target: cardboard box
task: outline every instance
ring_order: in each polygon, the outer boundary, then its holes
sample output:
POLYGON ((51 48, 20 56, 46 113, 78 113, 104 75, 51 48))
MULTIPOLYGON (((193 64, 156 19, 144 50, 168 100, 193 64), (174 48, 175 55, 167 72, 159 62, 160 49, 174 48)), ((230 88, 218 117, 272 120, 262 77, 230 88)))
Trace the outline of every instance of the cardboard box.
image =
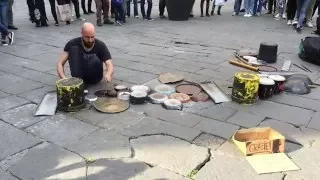
POLYGON ((232 139, 233 141, 243 153, 247 156, 257 154, 283 153, 285 149, 285 137, 278 132, 269 127, 265 127, 261 128, 254 128, 239 130, 233 135, 232 139))

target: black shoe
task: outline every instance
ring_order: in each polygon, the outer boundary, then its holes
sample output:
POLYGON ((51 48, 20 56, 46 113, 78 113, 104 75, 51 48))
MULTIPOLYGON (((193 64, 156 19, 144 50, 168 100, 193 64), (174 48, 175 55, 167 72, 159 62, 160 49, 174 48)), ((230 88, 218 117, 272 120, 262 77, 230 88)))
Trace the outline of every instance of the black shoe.
POLYGON ((160 19, 165 19, 167 17, 163 15, 159 15, 160 17, 160 19))
POLYGON ((48 21, 43 21, 42 23, 41 21, 41 26, 44 27, 48 27, 49 26, 47 22, 48 21))
POLYGON ((209 13, 207 13, 206 16, 209 17, 210 17, 209 13))
POLYGON ((13 30, 18 30, 18 28, 13 25, 12 26, 8 26, 8 29, 13 30))
POLYGON ((202 13, 200 17, 204 17, 202 13))
POLYGON ((302 28, 300 27, 296 27, 296 32, 299 34, 303 33, 302 32, 302 28))
POLYGON ((3 46, 7 46, 8 44, 6 40, 2 39, 1 42, 2 47, 3 46))
POLYGON ((116 21, 116 25, 118 26, 122 26, 123 25, 122 22, 118 21, 116 21))
POLYGON ((221 12, 219 11, 218 10, 217 15, 221 15, 221 12))
POLYGON ((9 45, 13 44, 14 40, 14 32, 10 32, 8 36, 9 41, 9 45))
POLYGON ((211 13, 211 16, 214 16, 214 11, 211 11, 210 15, 211 13))
POLYGON ((241 9, 240 12, 245 12, 245 9, 241 9))
POLYGON ((103 25, 101 21, 102 20, 97 20, 97 26, 102 26, 103 25))
POLYGON ((36 27, 41 27, 41 25, 40 21, 36 21, 36 27))
POLYGON ((66 24, 69 25, 71 24, 71 21, 66 21, 66 24))
POLYGON ((146 20, 151 21, 155 20, 149 17, 147 18, 146 19, 146 20))
POLYGON ((190 14, 190 17, 194 17, 194 15, 192 14, 190 14))
POLYGON ((57 20, 55 23, 55 26, 59 26, 59 22, 57 20))
POLYGON ((110 25, 115 23, 109 20, 110 19, 105 19, 104 22, 104 24, 110 24, 110 25))
POLYGON ((94 14, 95 12, 91 10, 89 10, 88 13, 90 14, 94 14))
POLYGON ((320 30, 316 30, 315 32, 314 30, 314 34, 320 35, 320 30))

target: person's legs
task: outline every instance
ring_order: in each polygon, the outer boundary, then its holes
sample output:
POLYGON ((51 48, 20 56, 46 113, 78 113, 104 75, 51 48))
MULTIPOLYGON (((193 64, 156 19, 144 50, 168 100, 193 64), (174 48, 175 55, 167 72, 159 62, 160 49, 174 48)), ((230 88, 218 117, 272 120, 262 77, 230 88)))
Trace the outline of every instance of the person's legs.
POLYGON ((72 0, 72 4, 73 3, 76 15, 76 18, 79 19, 80 19, 81 15, 80 14, 80 9, 79 0, 72 0))
POLYGON ((131 15, 131 5, 130 7, 131 3, 131 0, 127 0, 126 3, 126 14, 129 18, 131 15))
POLYGON ((102 0, 95 0, 96 8, 97 25, 100 26, 102 25, 102 21, 101 23, 102 17, 102 0))
POLYGON ((93 14, 91 13, 95 13, 96 12, 92 11, 92 0, 88 0, 88 13, 93 14))
POLYGON ((147 18, 145 12, 145 6, 144 8, 145 4, 145 0, 140 0, 140 4, 141 12, 143 19, 146 19, 147 18))
POLYGON ((0 28, 1 36, 1 40, 5 40, 5 39, 8 35, 9 33, 7 27, 5 27, 5 24, 4 26, 1 22, 0 24, 0 28))
POLYGON ((293 21, 296 13, 297 7, 297 1, 295 0, 288 0, 287 7, 287 18, 289 22, 290 20, 289 25, 293 22, 290 21, 293 21))
POLYGON ((150 21, 151 17, 152 5, 153 5, 152 0, 147 0, 148 5, 147 12, 147 17, 150 21))
POLYGON ((165 6, 166 6, 165 1, 166 0, 159 0, 159 16, 162 17, 164 16, 165 6))
POLYGON ((83 79, 84 77, 84 65, 83 61, 82 54, 80 47, 76 46, 74 46, 70 48, 69 53, 68 61, 70 69, 71 75, 73 77, 75 77, 83 79))
POLYGON ((242 0, 235 0, 234 7, 234 13, 235 15, 239 15, 240 10, 242 2, 242 0))
POLYGON ((40 18, 36 20, 37 26, 37 27, 42 26, 46 27, 48 26, 47 21, 46 11, 45 6, 44 0, 35 0, 35 6, 37 11, 37 9, 39 10, 40 18))
POLYGON ((134 16, 137 17, 138 17, 138 5, 136 4, 138 4, 137 1, 138 0, 133 0, 134 8, 134 16))
POLYGON ((306 15, 306 11, 308 7, 310 0, 297 0, 297 14, 298 20, 297 29, 299 33, 300 30, 300 33, 303 26, 303 23, 306 15))
POLYGON ((13 13, 12 8, 14 1, 15 0, 8 0, 8 29, 16 30, 19 29, 15 27, 13 23, 13 13))
POLYGON ((311 28, 313 27, 312 22, 311 23, 312 17, 313 9, 316 3, 316 0, 310 0, 309 5, 307 9, 306 16, 306 25, 311 28))
POLYGON ((107 0, 102 0, 103 16, 104 16, 103 20, 104 18, 104 24, 114 24, 113 22, 109 20, 109 10, 110 8, 109 5, 110 7, 109 2, 111 1, 107 0))
POLYGON ((50 5, 51 9, 51 12, 53 17, 55 21, 55 24, 58 25, 59 24, 57 16, 56 9, 55 0, 49 0, 50 5))
POLYGON ((87 9, 86 11, 86 7, 85 0, 81 0, 81 6, 84 14, 88 14, 87 9))
POLYGON ((200 4, 201 16, 202 18, 203 16, 203 9, 204 1, 206 0, 201 0, 200 4))
POLYGON ((6 2, 0 2, 0 23, 7 28, 8 28, 8 3, 6 2))
POLYGON ((268 13, 266 14, 272 14, 273 7, 274 1, 275 0, 268 0, 268 13))
POLYGON ((206 0, 206 16, 210 16, 209 13, 210 0, 206 0))

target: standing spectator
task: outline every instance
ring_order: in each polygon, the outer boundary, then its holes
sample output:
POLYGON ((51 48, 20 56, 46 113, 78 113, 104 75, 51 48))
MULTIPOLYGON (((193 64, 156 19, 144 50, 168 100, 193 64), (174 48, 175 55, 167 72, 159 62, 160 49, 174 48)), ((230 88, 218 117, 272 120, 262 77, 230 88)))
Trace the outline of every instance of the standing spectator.
POLYGON ((46 11, 45 8, 45 4, 43 0, 27 0, 28 7, 29 9, 30 19, 32 23, 36 23, 36 27, 46 27, 48 26, 47 21, 46 11))
POLYGON ((287 17, 288 21, 287 23, 288 25, 292 25, 294 21, 297 8, 297 1, 295 0, 288 0, 287 5, 287 17))
POLYGON ((57 17, 56 8, 55 1, 57 0, 49 0, 50 5, 51 9, 51 12, 53 17, 55 21, 55 25, 58 26, 59 24, 59 22, 57 17))
POLYGON ((159 15, 161 19, 162 19, 166 18, 164 14, 165 9, 166 5, 166 0, 159 0, 159 15))
POLYGON ((252 17, 253 13, 254 0, 244 0, 245 13, 244 17, 252 17))
POLYGON ((242 2, 242 0, 235 0, 234 5, 234 9, 233 7, 234 11, 232 15, 232 16, 236 16, 234 15, 238 16, 239 14, 242 2))
POLYGON ((282 16, 284 20, 285 18, 285 13, 284 13, 286 5, 286 0, 276 0, 277 4, 276 8, 277 10, 277 15, 275 17, 276 20, 280 20, 282 16))
POLYGON ((152 0, 147 0, 148 6, 147 9, 147 15, 145 12, 145 2, 146 0, 142 0, 140 1, 141 9, 141 13, 144 20, 152 21, 153 19, 149 16, 151 16, 152 6, 152 0))
POLYGON ((14 26, 13 21, 13 13, 12 8, 14 1, 15 0, 8 0, 8 29, 14 30, 18 30, 18 28, 14 26))
MULTIPOLYGON (((134 11, 134 16, 135 18, 139 18, 138 11, 138 5, 137 0, 132 0, 133 1, 134 11)), ((129 0, 127 2, 127 16, 130 17, 131 15, 131 8, 130 3, 131 5, 131 0, 129 0)))
POLYGON ((86 11, 85 0, 81 0, 81 6, 84 14, 93 14, 94 13, 91 8, 92 6, 92 0, 88 0, 88 5, 87 3, 88 7, 88 12, 87 9, 86 11))
MULTIPOLYGON (((1 38, 1 43, 3 46, 10 45, 13 43, 14 37, 14 32, 9 32, 7 28, 0 22, 0 32, 2 37, 1 38), (7 37, 9 41, 9 44, 6 40, 7 37)), ((0 3, 2 3, 1 0, 0 3)))
POLYGON ((306 16, 306 26, 310 28, 313 28, 312 20, 312 16, 314 15, 312 15, 314 7, 316 3, 316 0, 310 0, 309 5, 307 9, 306 16))
POLYGON ((263 0, 254 0, 253 15, 256 16, 260 16, 261 14, 263 4, 263 0))
POLYGON ((278 0, 268 0, 268 13, 266 14, 270 14, 275 13, 276 7, 276 1, 278 0))
MULTIPOLYGON (((297 0, 297 11, 296 16, 297 14, 297 21, 298 19, 297 23, 296 28, 297 33, 302 33, 303 25, 306 15, 306 12, 309 5, 310 0, 297 0)), ((296 24, 295 22, 294 24, 296 24)))
POLYGON ((8 0, 0 0, 0 22, 7 30, 8 26, 8 0))
POLYGON ((224 2, 228 1, 226 0, 214 0, 212 8, 211 15, 214 15, 215 7, 218 6, 217 15, 221 15, 221 9, 224 4, 224 2))
POLYGON ((125 0, 114 0, 110 1, 112 2, 112 7, 114 7, 115 13, 115 20, 118 26, 119 25, 121 26, 124 22, 124 16, 123 1, 125 0))
MULTIPOLYGON (((201 13, 201 17, 204 17, 203 13, 203 9, 204 3, 206 1, 206 16, 209 17, 210 15, 209 14, 209 10, 210 0, 206 0, 201 0, 200 5, 201 13)), ((212 10, 213 12, 214 10, 214 6, 212 10)))
POLYGON ((103 23, 106 24, 114 24, 114 22, 110 21, 109 18, 109 12, 111 7, 110 6, 110 1, 108 0, 95 0, 97 12, 96 11, 97 20, 97 24, 98 26, 102 26, 102 11, 103 11, 103 18, 104 22, 103 23))
MULTIPOLYGON (((86 19, 81 18, 80 11, 80 9, 79 0, 64 0, 67 4, 71 4, 71 1, 73 5, 75 10, 76 16, 77 19, 80 20, 84 21, 86 19)), ((58 0, 56 1, 60 1, 62 0, 58 0)))

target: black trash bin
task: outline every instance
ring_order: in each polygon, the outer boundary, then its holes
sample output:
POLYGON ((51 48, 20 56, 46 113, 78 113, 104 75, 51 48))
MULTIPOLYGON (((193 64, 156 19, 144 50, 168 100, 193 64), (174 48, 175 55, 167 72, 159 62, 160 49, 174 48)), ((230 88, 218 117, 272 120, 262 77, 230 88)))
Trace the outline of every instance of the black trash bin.
POLYGON ((166 3, 168 15, 169 20, 178 21, 184 21, 188 20, 191 11, 194 4, 195 0, 166 0, 166 3))

